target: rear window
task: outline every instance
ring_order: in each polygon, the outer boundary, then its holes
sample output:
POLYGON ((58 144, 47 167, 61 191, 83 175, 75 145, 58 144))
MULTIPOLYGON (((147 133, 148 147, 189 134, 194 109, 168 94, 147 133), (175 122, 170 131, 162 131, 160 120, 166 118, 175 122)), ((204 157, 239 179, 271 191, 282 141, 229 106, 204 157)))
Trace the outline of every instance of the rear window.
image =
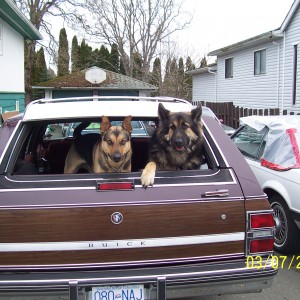
MULTIPOLYGON (((10 156, 6 161, 7 165, 6 169, 8 174, 13 175, 40 175, 38 176, 57 174, 55 175, 64 174, 64 168, 67 155, 74 140, 74 130, 83 122, 87 122, 87 120, 82 120, 75 119, 73 120, 67 120, 63 122, 48 121, 38 122, 25 122, 19 127, 20 133, 16 139, 14 149, 10 156)), ((131 120, 132 132, 131 138, 132 156, 132 167, 131 172, 141 172, 148 161, 149 146, 150 140, 158 120, 146 120, 131 120)), ((204 170, 213 169, 216 165, 215 155, 212 150, 206 139, 204 139, 203 160, 200 170, 204 170)), ((81 131, 81 135, 101 139, 101 123, 97 120, 88 120, 90 124, 81 131)), ((112 125, 118 125, 122 124, 122 120, 115 119, 111 121, 112 125)), ((81 170, 77 173, 90 173, 85 170, 81 170)))

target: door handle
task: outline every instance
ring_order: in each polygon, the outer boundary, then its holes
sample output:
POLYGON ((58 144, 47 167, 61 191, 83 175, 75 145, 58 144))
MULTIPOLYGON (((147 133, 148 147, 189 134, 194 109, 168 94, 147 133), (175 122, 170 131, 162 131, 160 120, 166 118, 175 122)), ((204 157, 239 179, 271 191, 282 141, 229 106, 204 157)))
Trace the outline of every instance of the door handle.
POLYGON ((205 192, 203 196, 206 197, 225 197, 229 196, 229 191, 225 189, 222 190, 210 191, 205 192))

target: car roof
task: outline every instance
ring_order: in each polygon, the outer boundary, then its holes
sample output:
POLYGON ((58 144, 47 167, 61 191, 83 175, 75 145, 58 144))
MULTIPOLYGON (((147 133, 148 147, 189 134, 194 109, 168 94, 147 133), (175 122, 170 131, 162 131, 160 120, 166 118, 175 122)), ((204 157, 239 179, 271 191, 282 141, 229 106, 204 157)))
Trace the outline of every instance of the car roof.
POLYGON ((90 97, 70 98, 48 99, 40 99, 32 102, 28 105, 24 114, 23 121, 55 119, 86 118, 84 117, 102 117, 103 115, 113 117, 124 117, 130 115, 133 117, 142 117, 149 118, 158 116, 158 104, 162 102, 165 108, 173 112, 178 112, 185 111, 190 112, 193 107, 192 104, 185 100, 176 98, 158 97, 129 97, 90 97))
POLYGON ((286 129, 293 128, 299 128, 300 126, 300 115, 290 115, 268 116, 260 116, 252 115, 254 116, 241 117, 240 119, 240 123, 241 125, 245 124, 250 126, 254 128, 259 131, 263 129, 266 126, 272 130, 272 129, 285 131, 286 129))

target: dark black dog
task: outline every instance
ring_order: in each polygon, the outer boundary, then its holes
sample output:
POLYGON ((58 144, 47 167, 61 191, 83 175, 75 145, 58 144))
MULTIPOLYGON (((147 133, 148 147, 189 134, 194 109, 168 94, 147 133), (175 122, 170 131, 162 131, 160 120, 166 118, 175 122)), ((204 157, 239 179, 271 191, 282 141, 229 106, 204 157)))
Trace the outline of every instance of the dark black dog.
POLYGON ((202 160, 202 144, 203 142, 201 117, 202 113, 202 106, 200 104, 190 112, 181 112, 173 113, 169 111, 160 103, 158 108, 159 124, 157 129, 154 133, 150 150, 149 161, 142 173, 141 180, 142 185, 146 187, 154 184, 155 172, 157 170, 186 170, 197 169, 200 167, 202 160))

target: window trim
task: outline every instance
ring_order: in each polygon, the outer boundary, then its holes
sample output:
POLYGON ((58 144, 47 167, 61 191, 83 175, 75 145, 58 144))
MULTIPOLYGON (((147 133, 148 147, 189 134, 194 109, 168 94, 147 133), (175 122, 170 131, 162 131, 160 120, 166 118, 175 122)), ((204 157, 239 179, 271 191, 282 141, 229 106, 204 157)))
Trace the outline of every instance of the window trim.
POLYGON ((230 58, 226 58, 225 61, 225 79, 233 78, 233 57, 228 57, 230 58), (228 66, 227 62, 230 62, 230 65, 228 66), (230 67, 229 69, 227 68, 230 67))
POLYGON ((266 48, 265 48, 263 49, 262 49, 254 51, 254 66, 253 64, 254 70, 254 75, 257 76, 266 74, 266 55, 266 48), (259 54, 259 68, 257 68, 257 61, 256 54, 259 54), (264 61, 262 58, 262 53, 265 53, 264 57, 264 61), (257 73, 257 69, 259 69, 258 71, 257 73))

